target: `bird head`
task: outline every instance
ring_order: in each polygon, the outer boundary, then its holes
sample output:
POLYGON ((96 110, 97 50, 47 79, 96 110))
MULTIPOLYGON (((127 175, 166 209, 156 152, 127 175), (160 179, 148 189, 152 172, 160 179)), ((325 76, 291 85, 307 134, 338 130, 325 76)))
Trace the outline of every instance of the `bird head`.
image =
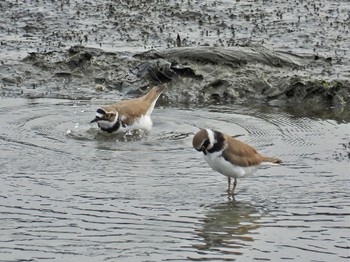
POLYGON ((193 147, 198 151, 202 151, 205 152, 213 146, 214 138, 213 131, 206 129, 202 129, 198 132, 197 132, 193 138, 192 143, 193 147))
POLYGON ((118 113, 117 111, 109 110, 105 108, 98 108, 96 112, 95 118, 91 121, 89 122, 92 123, 97 122, 99 126, 103 127, 104 128, 109 128, 113 126, 118 120, 118 113))

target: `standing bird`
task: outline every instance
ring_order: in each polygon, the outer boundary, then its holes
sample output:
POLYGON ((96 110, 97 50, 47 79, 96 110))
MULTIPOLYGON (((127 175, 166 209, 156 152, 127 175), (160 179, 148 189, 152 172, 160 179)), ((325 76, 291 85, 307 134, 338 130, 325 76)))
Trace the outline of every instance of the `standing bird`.
POLYGON ((118 102, 114 104, 103 106, 97 109, 95 118, 89 123, 97 122, 98 126, 104 131, 111 133, 120 133, 125 132, 132 129, 142 129, 147 131, 151 130, 153 124, 151 118, 151 114, 158 99, 165 87, 153 87, 148 93, 141 97, 135 99, 125 100, 118 102))
POLYGON ((258 167, 263 162, 268 162, 274 164, 278 164, 283 162, 279 159, 260 155, 253 147, 238 140, 231 136, 209 129, 201 129, 193 138, 192 144, 195 149, 204 153, 204 157, 206 161, 212 168, 214 170, 228 177, 228 193, 233 195, 237 182, 237 178, 241 178, 250 175, 254 174, 258 167), (234 179, 233 187, 231 191, 231 178, 234 179))

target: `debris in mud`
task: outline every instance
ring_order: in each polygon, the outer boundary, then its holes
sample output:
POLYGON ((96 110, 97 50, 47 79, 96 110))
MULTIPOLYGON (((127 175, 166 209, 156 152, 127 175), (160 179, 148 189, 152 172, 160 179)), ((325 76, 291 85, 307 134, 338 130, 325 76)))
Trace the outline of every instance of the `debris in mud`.
POLYGON ((350 142, 345 142, 341 144, 341 149, 343 149, 343 151, 338 151, 334 153, 333 152, 333 157, 338 161, 340 162, 348 160, 350 160, 350 142))

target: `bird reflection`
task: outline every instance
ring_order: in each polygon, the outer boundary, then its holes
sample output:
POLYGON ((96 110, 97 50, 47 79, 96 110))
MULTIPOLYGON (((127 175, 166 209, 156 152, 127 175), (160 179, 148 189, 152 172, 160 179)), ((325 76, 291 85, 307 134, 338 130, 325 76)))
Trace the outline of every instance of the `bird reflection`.
POLYGON ((203 220, 203 227, 196 233, 204 240, 204 244, 196 245, 195 247, 202 252, 206 250, 222 250, 222 252, 226 254, 230 253, 232 254, 241 255, 243 252, 242 248, 250 245, 250 242, 254 241, 254 232, 259 226, 258 219, 260 219, 260 215, 257 210, 257 209, 248 203, 242 202, 238 202, 233 200, 226 203, 219 204, 211 207, 205 218, 203 220))

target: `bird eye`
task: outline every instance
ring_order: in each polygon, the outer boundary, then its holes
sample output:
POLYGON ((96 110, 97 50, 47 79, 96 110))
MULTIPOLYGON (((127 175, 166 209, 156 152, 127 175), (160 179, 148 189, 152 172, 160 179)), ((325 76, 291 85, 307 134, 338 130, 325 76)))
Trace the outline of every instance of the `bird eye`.
POLYGON ((111 114, 105 114, 105 118, 110 118, 111 114))
POLYGON ((205 140, 205 141, 202 146, 202 150, 205 149, 203 150, 207 149, 210 143, 209 139, 205 140))

